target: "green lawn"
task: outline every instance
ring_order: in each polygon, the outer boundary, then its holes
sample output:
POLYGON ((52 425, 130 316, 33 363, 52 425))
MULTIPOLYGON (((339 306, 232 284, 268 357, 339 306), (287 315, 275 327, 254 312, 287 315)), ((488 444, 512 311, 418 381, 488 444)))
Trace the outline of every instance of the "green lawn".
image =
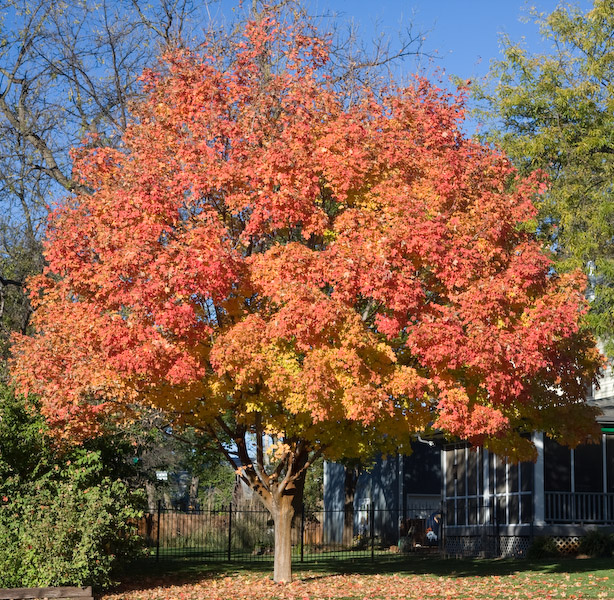
POLYGON ((226 564, 200 565, 194 561, 152 562, 134 571, 119 588, 103 596, 103 600, 364 600, 423 600, 519 599, 580 598, 614 598, 614 559, 568 559, 556 561, 498 560, 443 560, 438 558, 392 557, 388 560, 347 562, 335 561, 305 567, 295 564, 295 581, 285 585, 274 584, 271 579, 270 564, 226 564))

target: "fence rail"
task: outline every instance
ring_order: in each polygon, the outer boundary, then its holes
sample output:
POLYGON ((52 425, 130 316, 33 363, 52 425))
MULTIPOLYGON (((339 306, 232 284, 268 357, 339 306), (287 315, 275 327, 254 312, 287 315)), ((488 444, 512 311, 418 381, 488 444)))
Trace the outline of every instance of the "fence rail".
MULTIPOLYGON (((442 551, 443 523, 441 512, 430 506, 422 509, 413 508, 409 513, 396 510, 381 510, 370 507, 351 511, 337 510, 301 510, 296 514, 292 527, 292 544, 295 561, 317 561, 329 558, 369 558, 396 552, 423 552, 436 553, 442 551)), ((210 560, 230 561, 234 560, 247 561, 272 560, 274 549, 274 531, 272 518, 267 510, 229 506, 213 510, 180 511, 159 506, 156 513, 150 514, 142 521, 140 529, 151 551, 150 556, 157 558, 197 556, 210 560)))

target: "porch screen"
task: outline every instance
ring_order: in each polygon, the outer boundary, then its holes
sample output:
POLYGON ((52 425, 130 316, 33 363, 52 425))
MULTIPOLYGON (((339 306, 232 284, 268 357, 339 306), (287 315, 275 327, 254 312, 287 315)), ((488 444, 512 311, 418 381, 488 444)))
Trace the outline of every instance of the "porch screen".
POLYGON ((479 449, 475 451, 468 448, 450 448, 445 453, 445 476, 446 522, 448 526, 465 526, 489 524, 515 524, 530 523, 532 519, 533 463, 510 464, 491 454, 479 449))
POLYGON ((575 492, 603 492, 603 453, 601 444, 588 444, 578 446, 574 451, 574 460, 575 492))
POLYGON ((544 441, 544 460, 545 470, 544 476, 545 491, 560 492, 571 491, 571 452, 569 448, 560 445, 554 441, 546 437, 544 441))

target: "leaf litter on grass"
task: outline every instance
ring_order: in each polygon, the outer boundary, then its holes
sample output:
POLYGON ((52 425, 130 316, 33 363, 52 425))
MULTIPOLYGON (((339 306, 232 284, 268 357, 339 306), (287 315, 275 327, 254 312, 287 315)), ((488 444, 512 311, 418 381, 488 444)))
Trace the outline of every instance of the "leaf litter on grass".
POLYGON ((276 584, 267 575, 241 574, 199 580, 183 584, 155 583, 137 588, 120 590, 103 596, 101 600, 420 600, 482 600, 494 598, 501 600, 539 600, 560 599, 573 600, 614 597, 614 591, 608 578, 585 574, 571 576, 567 574, 519 573, 502 576, 470 576, 464 577, 424 575, 324 575, 320 573, 303 572, 293 582, 286 584, 276 584))

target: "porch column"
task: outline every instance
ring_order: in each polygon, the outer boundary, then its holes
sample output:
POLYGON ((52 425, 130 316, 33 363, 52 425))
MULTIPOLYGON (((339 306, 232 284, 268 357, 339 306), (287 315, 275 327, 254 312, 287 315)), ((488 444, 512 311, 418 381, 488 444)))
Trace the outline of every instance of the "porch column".
POLYGON ((537 452, 537 459, 534 465, 534 487, 533 498, 534 516, 533 521, 535 525, 545 525, 545 490, 544 467, 544 436, 543 432, 534 432, 532 436, 537 452))
POLYGON ((603 520, 607 523, 609 523, 612 516, 610 513, 610 504, 608 501, 608 462, 607 464, 608 456, 606 446, 606 440, 605 433, 601 433, 601 463, 603 483, 603 520))

